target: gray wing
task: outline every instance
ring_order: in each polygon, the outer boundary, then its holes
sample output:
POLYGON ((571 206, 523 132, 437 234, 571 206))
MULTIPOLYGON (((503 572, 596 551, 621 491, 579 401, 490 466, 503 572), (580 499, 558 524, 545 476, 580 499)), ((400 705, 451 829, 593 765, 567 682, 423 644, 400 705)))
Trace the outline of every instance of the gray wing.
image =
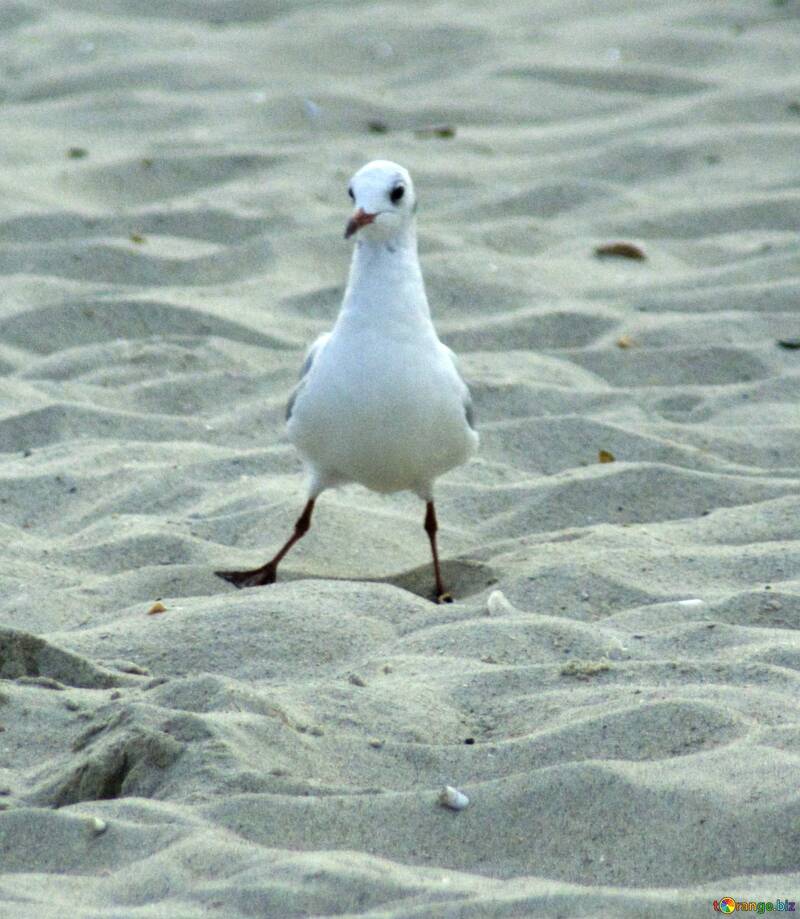
POLYGON ((474 431, 476 431, 474 410, 472 399, 468 389, 467 390, 464 402, 465 416, 469 427, 474 431))
POLYGON ((442 345, 450 358, 462 384, 462 397, 464 408, 465 416, 468 426, 476 432, 474 408, 470 392, 461 375, 457 356, 448 346, 442 345))
POLYGON ((298 383, 292 391, 286 406, 285 419, 288 422, 291 417, 296 400, 305 385, 307 376, 316 358, 330 337, 330 333, 325 333, 317 338, 310 347, 307 353, 299 373, 300 378, 298 383))

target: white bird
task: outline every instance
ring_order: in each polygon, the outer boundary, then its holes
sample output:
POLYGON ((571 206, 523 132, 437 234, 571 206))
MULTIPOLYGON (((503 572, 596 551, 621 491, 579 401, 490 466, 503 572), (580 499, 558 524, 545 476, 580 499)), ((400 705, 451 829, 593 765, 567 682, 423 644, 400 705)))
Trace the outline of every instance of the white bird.
POLYGON ((452 600, 443 585, 437 549, 433 483, 440 475, 465 462, 478 446, 469 392, 459 373, 454 353, 439 340, 432 322, 418 258, 415 221, 416 195, 408 170, 392 162, 377 159, 361 168, 351 179, 348 192, 356 207, 345 231, 345 239, 357 235, 346 291, 334 329, 314 341, 303 364, 300 381, 290 397, 286 413, 288 434, 304 460, 308 473, 308 500, 292 534, 280 551, 262 567, 247 571, 220 571, 216 574, 240 588, 274 583, 279 562, 309 529, 316 498, 326 489, 354 481, 381 494, 410 490, 427 503, 424 525, 431 545, 436 597, 439 602, 452 600))

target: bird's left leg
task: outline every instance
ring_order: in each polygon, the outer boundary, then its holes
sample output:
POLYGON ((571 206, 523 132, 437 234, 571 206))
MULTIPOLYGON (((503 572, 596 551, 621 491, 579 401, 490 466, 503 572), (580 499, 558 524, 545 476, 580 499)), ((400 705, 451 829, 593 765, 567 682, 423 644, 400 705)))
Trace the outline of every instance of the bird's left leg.
POLYGON ((453 598, 445 589, 442 581, 440 565, 438 555, 436 536, 438 527, 433 500, 429 500, 426 504, 426 513, 424 527, 429 538, 432 553, 435 581, 436 602, 441 603, 447 603, 452 602, 453 598))

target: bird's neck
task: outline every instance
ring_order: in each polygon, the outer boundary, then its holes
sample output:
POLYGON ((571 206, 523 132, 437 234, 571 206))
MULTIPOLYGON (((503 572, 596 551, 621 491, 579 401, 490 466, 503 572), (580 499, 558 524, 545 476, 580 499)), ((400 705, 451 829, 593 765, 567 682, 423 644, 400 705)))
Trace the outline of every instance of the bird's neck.
POLYGON ((405 322, 417 320, 421 316, 429 319, 430 314, 417 252, 416 230, 410 225, 403 232, 383 242, 373 241, 365 237, 358 240, 353 254, 347 286, 342 306, 342 316, 358 322, 405 322))

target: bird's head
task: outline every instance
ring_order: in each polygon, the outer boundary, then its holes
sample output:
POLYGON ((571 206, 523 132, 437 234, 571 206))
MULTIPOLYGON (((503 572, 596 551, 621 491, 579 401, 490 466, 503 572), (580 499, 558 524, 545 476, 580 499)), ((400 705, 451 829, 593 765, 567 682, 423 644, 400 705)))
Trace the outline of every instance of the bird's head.
POLYGON ((416 201, 412 180, 407 170, 398 164, 384 160, 376 160, 367 164, 355 173, 348 186, 348 193, 354 204, 355 210, 345 229, 345 238, 349 238, 358 233, 370 241, 383 242, 401 234, 412 224, 416 201))

